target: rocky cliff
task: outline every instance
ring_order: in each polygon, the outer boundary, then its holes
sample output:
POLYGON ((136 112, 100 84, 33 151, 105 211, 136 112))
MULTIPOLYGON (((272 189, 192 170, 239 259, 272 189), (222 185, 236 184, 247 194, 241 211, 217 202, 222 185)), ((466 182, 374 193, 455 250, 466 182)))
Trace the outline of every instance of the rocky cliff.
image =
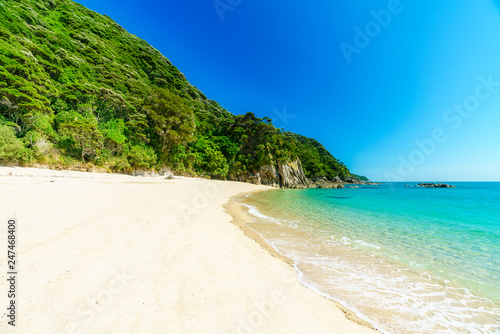
POLYGON ((325 177, 318 177, 311 179, 306 177, 303 168, 301 161, 298 157, 295 161, 278 162, 277 164, 272 163, 268 165, 261 166, 259 170, 253 173, 237 174, 239 175, 229 174, 228 179, 232 181, 236 181, 253 183, 259 185, 266 185, 278 188, 305 189, 306 188, 324 188, 328 189, 345 188, 345 185, 379 185, 380 183, 362 180, 354 176, 350 176, 342 179, 337 175, 333 180, 329 180, 325 177))
POLYGON ((234 181, 248 182, 256 184, 268 185, 273 187, 282 188, 293 188, 297 189, 304 188, 309 188, 311 185, 311 181, 305 177, 301 161, 298 159, 294 161, 280 162, 277 165, 273 163, 261 166, 259 170, 253 173, 248 173, 237 175, 230 174, 227 179, 234 181))
POLYGON ((300 158, 292 162, 288 162, 284 163, 278 162, 278 171, 280 176, 281 184, 281 188, 294 188, 298 189, 303 188, 310 188, 310 181, 305 176, 300 158))
POLYGON ((240 175, 229 175, 229 180, 247 182, 258 184, 267 185, 278 188, 304 189, 307 188, 344 188, 343 181, 338 177, 332 181, 330 181, 325 178, 319 178, 312 180, 306 177, 300 159, 293 160, 295 161, 278 162, 277 165, 273 164, 261 166, 258 172, 240 175))
POLYGON ((281 187, 281 176, 273 164, 270 165, 260 166, 260 172, 255 174, 255 179, 250 180, 254 183, 267 185, 275 187, 281 187))
POLYGON ((368 181, 362 180, 354 176, 350 176, 342 179, 337 175, 333 180, 329 180, 325 177, 317 177, 312 179, 306 178, 301 161, 298 157, 295 161, 277 162, 279 163, 261 166, 259 170, 252 173, 238 174, 239 175, 229 174, 228 179, 232 181, 248 182, 260 185, 266 185, 278 188, 305 189, 306 188, 343 188, 347 185, 376 185, 381 184, 368 181))

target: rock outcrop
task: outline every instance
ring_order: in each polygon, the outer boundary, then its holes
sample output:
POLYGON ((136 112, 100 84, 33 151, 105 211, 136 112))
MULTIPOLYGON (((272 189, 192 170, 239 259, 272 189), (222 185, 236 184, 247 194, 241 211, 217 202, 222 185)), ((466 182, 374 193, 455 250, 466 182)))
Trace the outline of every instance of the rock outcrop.
POLYGON ((442 183, 421 183, 416 186, 419 187, 436 188, 456 188, 455 186, 442 183))
POLYGON ((239 175, 230 174, 228 177, 229 180, 253 183, 258 185, 262 184, 278 188, 302 189, 309 188, 322 188, 329 189, 344 188, 344 183, 338 176, 330 182, 326 177, 316 178, 312 180, 306 177, 300 159, 294 161, 278 162, 277 166, 273 164, 261 166, 258 172, 252 173, 247 173, 239 175))
POLYGON ((301 162, 298 158, 296 161, 278 162, 277 167, 273 164, 261 166, 259 172, 245 176, 241 176, 235 177, 230 175, 229 179, 233 180, 236 179, 239 181, 250 182, 256 184, 261 184, 275 187, 301 189, 310 187, 310 181, 305 176, 301 162))
POLYGON ((298 159, 292 162, 288 162, 284 163, 278 162, 278 170, 281 180, 281 187, 286 188, 295 188, 293 189, 309 188, 310 184, 309 180, 305 176, 302 165, 300 159, 298 159))
POLYGON ((350 177, 346 177, 344 180, 345 183, 354 184, 362 184, 366 182, 361 180, 360 179, 355 177, 349 176, 350 177))
POLYGON ((153 177, 164 176, 173 175, 173 174, 170 168, 162 168, 161 170, 157 171, 153 169, 149 169, 137 168, 138 169, 134 169, 131 173, 131 175, 136 176, 153 177))
POLYGON ((352 176, 347 177, 344 181, 337 175, 333 180, 329 180, 325 177, 317 177, 312 179, 306 178, 301 161, 298 158, 293 161, 279 162, 276 164, 272 163, 268 165, 260 166, 259 170, 255 170, 253 173, 233 174, 228 174, 228 180, 253 183, 259 185, 266 185, 278 188, 305 189, 306 188, 317 188, 330 189, 345 188, 345 184, 374 185, 380 184, 369 181, 364 181, 352 176))
POLYGON ((323 177, 319 178, 315 178, 311 180, 312 186, 314 188, 331 189, 331 188, 335 189, 340 188, 344 188, 344 182, 338 177, 334 178, 333 181, 329 181, 326 177, 323 177))
MULTIPOLYGON (((356 177, 350 176, 345 178, 344 183, 350 184, 365 185, 379 185, 384 183, 382 183, 372 182, 368 180, 369 181, 365 181, 358 178, 356 177)), ((336 178, 338 178, 337 176, 336 178)))
POLYGON ((260 172, 258 173, 260 177, 260 183, 266 185, 268 185, 274 187, 281 187, 280 176, 279 172, 276 169, 273 164, 269 165, 265 165, 260 167, 260 172))

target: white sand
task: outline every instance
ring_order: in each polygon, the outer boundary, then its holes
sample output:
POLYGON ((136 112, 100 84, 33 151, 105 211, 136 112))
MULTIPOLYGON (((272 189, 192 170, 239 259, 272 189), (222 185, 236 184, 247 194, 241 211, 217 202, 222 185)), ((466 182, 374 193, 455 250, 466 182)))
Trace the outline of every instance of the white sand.
POLYGON ((287 264, 273 257, 230 222, 230 216, 223 211, 223 204, 238 193, 267 188, 244 183, 187 179, 142 178, 119 175, 60 172, 37 169, 0 167, 0 178, 0 333, 303 333, 377 333, 372 330, 349 321, 333 303, 297 283, 296 274, 287 264), (18 218, 18 315, 15 328, 7 325, 6 312, 7 302, 7 221, 11 216, 18 218))

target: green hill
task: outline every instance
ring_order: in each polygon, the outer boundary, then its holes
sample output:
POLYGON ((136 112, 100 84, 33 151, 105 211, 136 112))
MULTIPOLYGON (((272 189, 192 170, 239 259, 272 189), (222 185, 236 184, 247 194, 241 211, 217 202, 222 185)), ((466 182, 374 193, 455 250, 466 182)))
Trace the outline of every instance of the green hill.
POLYGON ((54 168, 92 168, 97 167, 111 171, 130 172, 135 169, 159 169, 167 166, 179 173, 225 179, 230 173, 235 175, 256 172, 262 165, 301 158, 307 177, 324 176, 332 180, 335 176, 346 177, 351 174, 346 166, 333 157, 323 146, 314 140, 282 131, 274 127, 268 118, 257 118, 254 114, 232 115, 189 83, 180 71, 163 55, 143 40, 127 32, 107 16, 103 16, 69 0, 1 0, 0 10, 0 162, 27 165, 48 165, 54 168))

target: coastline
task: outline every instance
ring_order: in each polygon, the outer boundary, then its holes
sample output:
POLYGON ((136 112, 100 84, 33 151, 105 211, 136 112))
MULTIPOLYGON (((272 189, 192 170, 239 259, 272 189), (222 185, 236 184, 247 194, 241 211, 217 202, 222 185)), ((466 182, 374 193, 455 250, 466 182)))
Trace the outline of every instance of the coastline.
MULTIPOLYGON (((273 333, 298 332, 363 334, 377 332, 347 319, 342 311, 330 301, 298 283, 297 274, 288 264, 272 256, 234 225, 222 206, 233 197, 246 192, 273 188, 245 183, 188 178, 136 177, 126 175, 72 172, 25 168, 0 167, 0 220, 18 219, 19 292, 17 302, 20 308, 14 333, 30 333, 35 329, 40 332, 59 333, 105 332, 110 333, 142 332, 146 333, 214 332, 241 333, 273 333)), ((7 325, 6 310, 0 313, 0 332, 12 332, 12 327, 7 325)), ((4 270, 0 274, 0 289, 8 292, 6 274, 4 270)), ((1 229, 0 240, 7 240, 6 229, 1 229)), ((6 293, 0 300, 3 305, 7 305, 6 293)))
MULTIPOLYGON (((422 208, 429 208, 428 197, 444 205, 456 199, 442 194, 434 195, 435 190, 424 189, 412 191, 401 185, 395 195, 388 185, 378 192, 380 200, 375 201, 372 191, 360 189, 357 195, 337 195, 329 191, 304 191, 300 194, 292 190, 284 190, 277 192, 262 192, 249 197, 246 193, 235 197, 225 206, 234 218, 233 222, 266 251, 293 267, 299 283, 327 299, 346 312, 349 319, 358 322, 358 318, 372 324, 371 328, 386 333, 431 333, 443 331, 466 333, 477 331, 487 333, 498 332, 499 307, 494 278, 498 270, 492 266, 498 259, 491 254, 478 252, 478 257, 468 257, 469 251, 483 239, 483 245, 494 245, 497 239, 495 225, 490 228, 491 234, 478 235, 463 233, 470 225, 454 217, 453 205, 447 212, 452 224, 440 218, 441 205, 428 213, 433 223, 431 229, 428 224, 416 225, 421 218, 422 208), (445 261, 457 254, 464 256, 463 276, 446 280, 446 275, 453 276, 454 271, 443 271, 441 276, 438 270, 447 267, 445 261), (475 272, 472 277, 484 277, 483 290, 475 289, 474 283, 480 280, 466 280, 469 268, 484 268, 489 270, 489 276, 475 272), (468 267, 466 259, 491 259, 487 265, 468 267), (450 254, 454 245, 462 245, 462 235, 467 235, 471 242, 470 249, 465 246, 450 254), (393 196, 401 199, 398 210, 390 215, 383 209, 391 208, 393 196), (460 233, 458 238, 441 238, 445 232, 456 231, 458 225, 460 233), (434 236, 440 243, 433 239, 427 244, 415 236, 434 236), (391 254, 400 255, 403 261, 391 258, 391 254), (435 264, 442 259, 444 263, 441 268, 435 264), (400 216, 401 211, 408 215, 400 216)), ((461 194, 465 206, 470 210, 478 206, 469 202, 469 194, 486 193, 499 187, 489 188, 483 184, 475 184, 461 194)), ((484 218, 477 218, 472 222, 498 222, 497 217, 487 215, 487 208, 479 211, 484 213, 484 218)), ((498 198, 498 190, 494 196, 490 196, 489 203, 494 203, 498 198)))
MULTIPOLYGON (((231 222, 242 230, 246 236, 250 238, 271 255, 289 265, 295 272, 293 260, 280 253, 261 236, 260 233, 251 228, 248 224, 257 218, 249 213, 249 208, 234 199, 237 197, 241 197, 254 192, 266 191, 264 190, 257 190, 251 192, 238 194, 230 199, 224 206, 225 211, 232 217, 231 222)), ((352 311, 345 307, 340 303, 323 296, 320 296, 333 304, 344 313, 346 318, 350 321, 367 328, 371 330, 377 331, 372 324, 358 317, 355 312, 352 311)))

